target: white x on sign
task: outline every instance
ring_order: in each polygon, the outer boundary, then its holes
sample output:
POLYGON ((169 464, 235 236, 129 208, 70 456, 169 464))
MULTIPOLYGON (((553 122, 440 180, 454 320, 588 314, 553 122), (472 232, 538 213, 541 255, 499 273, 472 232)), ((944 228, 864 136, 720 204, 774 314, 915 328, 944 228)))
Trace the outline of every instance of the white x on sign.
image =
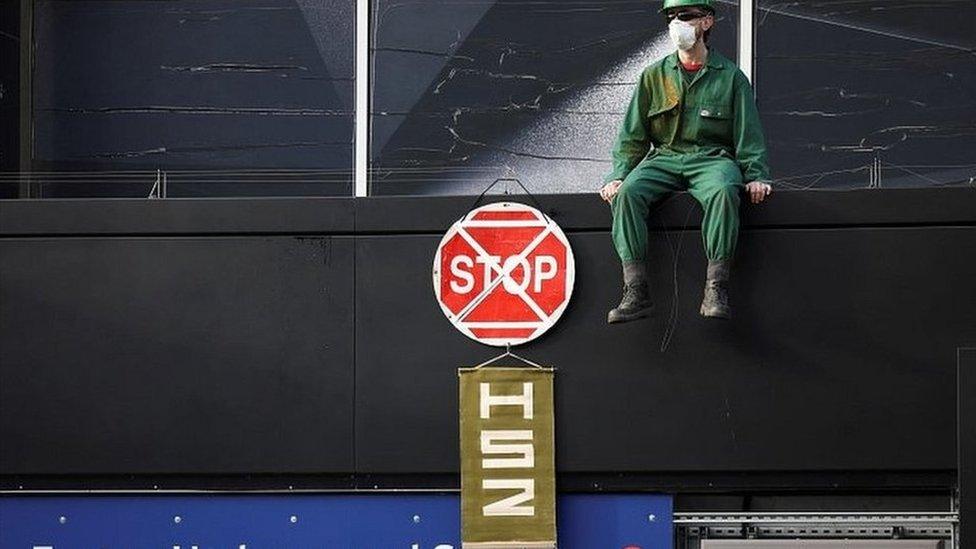
POLYGON ((505 202, 489 205, 473 210, 452 226, 441 241, 434 259, 433 272, 435 294, 446 316, 464 334, 485 344, 503 346, 524 343, 539 336, 555 323, 565 309, 572 292, 575 271, 572 251, 562 230, 549 218, 534 208, 522 204, 505 202))

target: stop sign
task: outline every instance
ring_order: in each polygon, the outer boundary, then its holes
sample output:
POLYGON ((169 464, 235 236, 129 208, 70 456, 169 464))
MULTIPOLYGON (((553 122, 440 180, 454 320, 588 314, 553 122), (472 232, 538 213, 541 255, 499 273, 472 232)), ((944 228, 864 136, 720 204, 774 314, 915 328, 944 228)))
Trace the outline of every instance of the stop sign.
POLYGON ((483 206, 473 210, 452 225, 441 241, 433 261, 433 284, 436 297, 447 318, 465 335, 484 344, 497 346, 516 345, 527 342, 541 335, 557 321, 567 306, 573 289, 575 272, 574 257, 568 241, 559 226, 537 209, 519 203, 503 202, 483 206))

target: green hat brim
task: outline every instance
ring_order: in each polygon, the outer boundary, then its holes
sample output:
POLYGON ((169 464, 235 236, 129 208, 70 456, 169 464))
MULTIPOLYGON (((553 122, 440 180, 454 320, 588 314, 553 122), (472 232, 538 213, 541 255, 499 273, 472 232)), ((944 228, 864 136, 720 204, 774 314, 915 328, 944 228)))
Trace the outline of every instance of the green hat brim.
POLYGON ((664 13, 669 10, 673 9, 691 7, 698 7, 703 8, 714 14, 714 8, 710 2, 700 2, 669 6, 664 1, 664 5, 658 11, 658 13, 664 13))

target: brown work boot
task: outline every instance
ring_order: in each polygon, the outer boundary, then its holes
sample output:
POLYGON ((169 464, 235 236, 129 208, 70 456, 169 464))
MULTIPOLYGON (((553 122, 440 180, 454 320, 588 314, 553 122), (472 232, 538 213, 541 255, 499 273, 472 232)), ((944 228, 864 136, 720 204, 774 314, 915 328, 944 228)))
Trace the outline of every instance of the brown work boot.
POLYGON ((624 279, 623 294, 620 304, 608 313, 607 320, 609 324, 626 322, 647 316, 653 310, 653 305, 649 298, 649 294, 646 275, 646 266, 643 260, 622 262, 624 279))
POLYGON ((730 260, 724 259, 716 261, 709 261, 708 266, 703 299, 700 310, 702 316, 709 318, 729 319, 731 315, 728 292, 728 282, 730 271, 730 260))

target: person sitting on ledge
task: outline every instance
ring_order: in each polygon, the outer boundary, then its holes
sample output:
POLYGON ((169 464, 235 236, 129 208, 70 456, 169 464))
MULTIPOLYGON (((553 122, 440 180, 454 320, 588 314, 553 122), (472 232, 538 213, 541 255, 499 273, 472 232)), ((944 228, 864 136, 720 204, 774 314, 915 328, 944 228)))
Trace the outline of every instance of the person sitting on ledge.
POLYGON ((612 151, 612 170, 605 178, 599 195, 612 206, 612 240, 622 263, 624 283, 622 302, 608 314, 608 323, 626 322, 647 316, 652 308, 648 290, 645 260, 648 236, 647 217, 651 205, 670 192, 686 190, 704 207, 702 234, 708 264, 701 315, 712 318, 730 318, 728 282, 739 229, 739 193, 744 189, 753 203, 761 203, 772 191, 764 136, 750 82, 734 63, 707 46, 714 19, 713 0, 665 0, 662 10, 669 22, 668 33, 677 50, 645 68, 640 76, 612 151))

